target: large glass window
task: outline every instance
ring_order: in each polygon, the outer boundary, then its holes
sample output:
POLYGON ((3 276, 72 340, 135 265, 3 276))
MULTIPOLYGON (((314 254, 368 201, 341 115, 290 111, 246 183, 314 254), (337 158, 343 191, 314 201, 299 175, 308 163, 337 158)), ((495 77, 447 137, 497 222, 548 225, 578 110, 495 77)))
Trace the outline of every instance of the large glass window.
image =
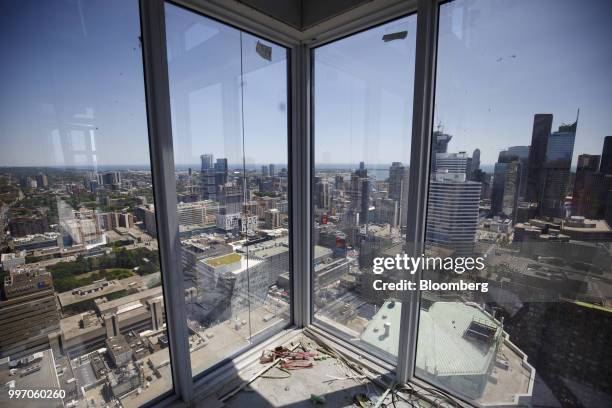
POLYGON ((527 405, 553 407, 604 407, 612 404, 612 349, 608 343, 612 327, 612 257, 609 249, 612 238, 612 136, 612 85, 609 68, 612 57, 612 29, 607 18, 612 11, 608 2, 548 1, 455 0, 440 6, 435 108, 426 236, 426 255, 454 259, 454 271, 433 268, 424 272, 424 278, 439 283, 476 283, 488 285, 475 290, 444 291, 433 288, 422 294, 415 374, 468 400, 487 406, 527 405), (469 258, 481 258, 483 264, 468 262, 469 258))
POLYGON ((317 48, 313 51, 314 87, 313 91, 314 129, 314 170, 312 186, 313 236, 312 283, 313 321, 336 334, 391 361, 396 359, 399 339, 401 300, 395 292, 384 290, 382 284, 401 280, 403 273, 391 270, 379 275, 373 270, 374 258, 405 255, 405 230, 407 214, 413 87, 415 55, 416 16, 411 15, 317 48))
POLYGON ((203 16, 172 5, 166 5, 167 38, 177 189, 179 227, 182 246, 182 263, 187 291, 187 320, 192 367, 194 375, 234 355, 241 350, 290 324, 291 281, 289 249, 288 155, 287 52, 284 48, 203 16))
POLYGON ((0 17, 0 45, 3 62, 0 66, 0 243, 2 283, 0 309, 0 405, 11 406, 9 390, 50 390, 49 398, 34 400, 28 397, 28 404, 59 406, 139 406, 172 389, 172 382, 155 226, 154 200, 149 155, 138 1, 50 1, 2 1, 0 17))

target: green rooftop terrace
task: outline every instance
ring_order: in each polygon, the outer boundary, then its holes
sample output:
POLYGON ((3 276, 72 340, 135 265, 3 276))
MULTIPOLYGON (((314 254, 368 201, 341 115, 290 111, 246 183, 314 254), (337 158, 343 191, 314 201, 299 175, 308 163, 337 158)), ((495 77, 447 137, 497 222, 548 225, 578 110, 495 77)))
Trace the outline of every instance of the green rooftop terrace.
POLYGON ((237 262, 239 262, 242 258, 240 254, 235 253, 231 253, 226 255, 211 259, 203 261, 207 264, 213 267, 217 267, 225 265, 228 265, 237 262))

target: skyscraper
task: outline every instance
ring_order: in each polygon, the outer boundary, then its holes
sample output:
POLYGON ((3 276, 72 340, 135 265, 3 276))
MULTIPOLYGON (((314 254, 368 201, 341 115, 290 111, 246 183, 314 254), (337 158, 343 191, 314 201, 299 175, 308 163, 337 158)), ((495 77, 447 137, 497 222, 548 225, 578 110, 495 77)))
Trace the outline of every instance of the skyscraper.
POLYGON ((572 215, 577 215, 591 217, 593 202, 594 198, 592 192, 593 183, 595 180, 595 174, 598 170, 600 161, 600 155, 593 155, 583 154, 578 157, 573 193, 572 196, 572 215))
POLYGON ((451 173, 464 173, 467 177, 468 169, 467 170, 468 163, 468 156, 465 152, 453 153, 448 153, 436 153, 436 163, 434 168, 434 172, 439 172, 445 170, 451 173))
POLYGON ((201 172, 200 176, 202 193, 202 198, 206 200, 207 198, 212 200, 216 199, 215 176, 215 170, 213 164, 213 154, 204 154, 200 156, 201 160, 201 172))
POLYGON ((544 183, 544 173, 543 166, 545 162, 548 139, 551 133, 553 116, 552 114, 535 114, 534 119, 531 143, 529 152, 528 165, 527 185, 525 194, 527 201, 540 203, 543 197, 544 183))
POLYGON ((201 171, 204 172, 204 171, 213 167, 213 155, 211 154, 204 154, 200 156, 201 162, 201 171))
POLYGON ((601 161, 600 172, 607 175, 612 173, 612 136, 606 136, 604 139, 604 143, 601 157, 601 161))
POLYGON ((477 173, 480 168, 480 151, 478 148, 473 151, 471 165, 470 174, 472 178, 471 178, 473 181, 473 178, 477 173))
POLYGON ((404 166, 399 162, 393 162, 389 170, 389 178, 388 197, 398 203, 399 221, 399 227, 406 225, 407 214, 408 192, 409 168, 404 166))
POLYGON ((270 177, 274 177, 275 175, 275 165, 273 164, 269 164, 269 175, 270 177))
POLYGON ((359 211, 359 224, 367 224, 368 218, 371 190, 371 181, 367 174, 367 170, 365 167, 364 162, 361 162, 358 169, 351 174, 350 189, 351 209, 359 211))
MULTIPOLYGON (((448 148, 449 143, 452 138, 452 136, 444 133, 440 130, 433 131, 432 138, 431 166, 432 172, 434 174, 436 167, 437 153, 446 153, 448 148)), ((438 126, 438 130, 442 127, 438 126)))
POLYGON ((508 154, 515 156, 518 160, 519 179, 518 182, 517 191, 518 201, 524 201, 525 199, 527 185, 528 165, 530 146, 512 146, 507 149, 508 154))
POLYGON ((564 211, 564 203, 568 190, 570 171, 577 125, 577 121, 569 125, 561 125, 557 132, 553 132, 549 137, 546 152, 546 159, 543 170, 545 175, 544 184, 543 196, 540 202, 541 214, 552 217, 559 216, 565 216, 564 211))
POLYGON ((426 236, 427 244, 454 250, 456 255, 469 255, 473 253, 478 225, 478 220, 481 184, 477 182, 467 181, 464 173, 439 172, 435 174, 434 179, 430 182, 426 236))

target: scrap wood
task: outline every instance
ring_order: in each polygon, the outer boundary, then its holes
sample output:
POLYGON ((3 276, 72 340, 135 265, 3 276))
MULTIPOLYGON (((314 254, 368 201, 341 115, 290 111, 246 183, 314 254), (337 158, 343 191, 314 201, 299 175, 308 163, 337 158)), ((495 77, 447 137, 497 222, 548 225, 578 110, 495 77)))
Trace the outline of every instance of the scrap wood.
MULTIPOLYGON (((239 386, 232 391, 218 399, 222 402, 227 400, 239 392, 258 378, 283 360, 278 359, 262 369, 254 375, 247 381, 245 381, 239 386)), ((292 347, 292 349, 296 349, 297 345, 292 347)))
POLYGON ((373 407, 376 408, 382 407, 381 406, 389 393, 393 390, 394 390, 397 384, 394 380, 391 384, 378 399, 376 405, 373 407))
POLYGON ((285 379, 291 377, 291 372, 286 369, 282 367, 278 367, 278 365, 276 368, 281 371, 287 374, 284 376, 280 376, 268 375, 264 374, 260 376, 260 378, 273 379, 285 379))
POLYGON ((314 364, 310 361, 306 360, 290 360, 286 361, 280 360, 282 361, 281 366, 284 369, 290 370, 306 368, 312 368, 314 364))

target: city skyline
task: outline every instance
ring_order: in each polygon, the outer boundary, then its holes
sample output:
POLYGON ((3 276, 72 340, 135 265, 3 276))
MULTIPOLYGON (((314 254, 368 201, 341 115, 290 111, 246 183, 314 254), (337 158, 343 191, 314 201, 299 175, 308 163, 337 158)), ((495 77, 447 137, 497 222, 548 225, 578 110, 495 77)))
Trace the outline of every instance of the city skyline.
MULTIPOLYGON (((511 7, 495 1, 478 7, 483 11, 495 9, 485 23, 461 3, 442 9, 434 125, 442 124, 445 132, 454 135, 449 151, 472 151, 479 147, 483 164, 494 164, 499 149, 513 145, 529 145, 533 113, 554 113, 553 130, 564 122, 573 122, 578 107, 581 113, 572 163, 574 168, 578 154, 599 154, 599 139, 612 134, 612 118, 605 109, 612 94, 612 84, 605 80, 612 57, 612 45, 605 40, 612 32, 605 18, 612 6, 604 2, 593 2, 592 7, 575 10, 566 2, 527 2, 511 7), (519 40, 525 36, 539 39, 535 44, 519 40), (491 50, 490 43, 506 45, 491 50), (444 63, 448 59, 462 64, 444 63), (567 26, 581 29, 564 30, 567 26)), ((58 147, 64 140, 88 148, 90 137, 96 147, 95 157, 84 158, 86 164, 93 160, 99 165, 138 165, 148 161, 148 141, 138 26, 137 2, 88 3, 80 7, 39 5, 40 13, 27 13, 30 6, 27 2, 16 4, 7 2, 0 24, 6 34, 0 40, 8 60, 15 63, 0 66, 0 83, 4 90, 0 108, 0 164, 4 166, 47 166, 80 159, 68 156, 58 147), (65 127, 76 121, 91 134, 77 134, 65 127), (113 28, 105 27, 94 16, 110 18, 118 22, 113 28), (78 70, 84 55, 95 69, 78 70), (27 15, 31 21, 17 23, 13 15, 27 15), (34 40, 38 35, 50 39, 44 46, 34 40), (56 20, 40 20, 45 11, 55 16, 56 20), (36 77, 49 77, 50 81, 28 81, 36 77), (118 142, 125 147, 118 150, 113 148, 118 142), (32 115, 45 119, 31 122, 32 115), (67 44, 74 51, 66 53, 67 44)), ((246 161, 254 164, 274 162, 274 153, 264 147, 270 142, 287 136, 279 121, 286 117, 286 106, 279 105, 278 69, 273 69, 244 75, 254 92, 245 93, 248 123, 246 161), (266 117, 276 110, 274 121, 264 121, 256 100, 247 95, 264 97, 266 117), (258 92, 271 86, 274 92, 258 92)), ((323 118, 316 140, 328 140, 326 144, 316 144, 318 164, 377 163, 360 148, 364 133, 363 100, 362 95, 351 107, 334 106, 323 118), (337 120, 353 126, 340 129, 344 137, 330 137, 340 130, 331 121, 337 120)), ((226 119, 199 120, 187 132, 188 141, 175 133, 175 159, 178 165, 194 164, 212 141, 217 144, 212 152, 219 157, 232 157, 236 153, 232 143, 240 143, 226 119)), ((377 132, 386 132, 393 141, 410 137, 411 101, 403 111, 394 105, 395 96, 380 100, 385 105, 385 123, 373 123, 379 129, 368 135, 376 145, 377 132)), ((322 93, 318 98, 333 101, 343 96, 359 78, 371 78, 371 73, 351 66, 350 81, 337 81, 338 75, 347 75, 341 70, 331 71, 320 77, 322 93)), ((203 113, 202 119, 218 116, 210 103, 218 91, 208 87, 209 96, 197 96, 192 107, 203 113)), ((396 160, 409 165, 408 144, 403 149, 387 151, 388 164, 396 160)), ((408 38, 414 40, 415 25, 409 18, 395 25, 410 32, 408 38)), ((195 44, 215 35, 214 29, 192 35, 191 42, 195 44)), ((381 39, 377 35, 359 38, 360 46, 378 43, 381 39)), ((334 42, 338 55, 352 50, 354 45, 334 42)), ((401 90, 412 99, 412 83, 401 90)), ((388 69, 394 72, 404 67, 396 66, 388 69)), ((405 61, 414 62, 412 53, 405 61)))

